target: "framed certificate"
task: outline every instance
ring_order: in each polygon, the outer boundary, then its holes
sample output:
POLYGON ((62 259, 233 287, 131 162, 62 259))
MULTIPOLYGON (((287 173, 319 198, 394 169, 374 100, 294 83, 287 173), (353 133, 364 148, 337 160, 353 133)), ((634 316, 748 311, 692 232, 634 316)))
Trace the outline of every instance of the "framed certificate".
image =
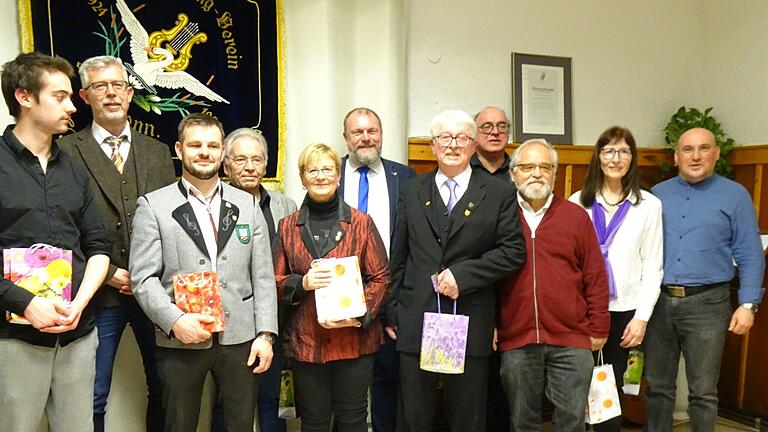
POLYGON ((514 142, 521 142, 534 138, 544 138, 552 144, 572 144, 571 91, 571 58, 517 53, 512 53, 512 95, 514 142))

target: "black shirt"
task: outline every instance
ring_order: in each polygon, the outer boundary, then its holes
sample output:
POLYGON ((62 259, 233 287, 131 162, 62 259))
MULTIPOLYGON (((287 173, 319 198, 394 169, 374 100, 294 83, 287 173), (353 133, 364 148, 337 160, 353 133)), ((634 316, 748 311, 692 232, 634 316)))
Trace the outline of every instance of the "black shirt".
POLYGON ((276 231, 275 222, 270 209, 271 198, 267 191, 263 186, 259 185, 260 197, 259 202, 259 206, 263 214, 268 227, 269 234, 268 239, 269 237, 270 244, 272 244, 276 231))
MULTIPOLYGON (((15 125, 9 125, 0 140, 0 250, 8 248, 26 248, 38 242, 73 251, 72 299, 76 294, 83 277, 86 260, 95 255, 109 255, 112 241, 93 199, 89 183, 89 175, 84 167, 59 150, 56 142, 52 143, 51 155, 44 173, 37 157, 25 148, 12 131, 15 125)), ((94 326, 93 314, 88 307, 84 310, 76 329, 62 334, 49 334, 40 332, 30 325, 8 323, 5 318, 5 309, 22 315, 34 295, 2 277, 0 284, 0 338, 15 338, 35 345, 53 347, 58 341, 62 346, 90 332, 94 326)))
POLYGON ((506 181, 511 181, 511 178, 509 170, 510 166, 510 158, 508 154, 504 153, 504 161, 501 167, 493 172, 488 171, 488 170, 482 163, 479 159, 478 155, 479 154, 475 153, 470 160, 470 164, 473 169, 482 169, 495 178, 506 181))

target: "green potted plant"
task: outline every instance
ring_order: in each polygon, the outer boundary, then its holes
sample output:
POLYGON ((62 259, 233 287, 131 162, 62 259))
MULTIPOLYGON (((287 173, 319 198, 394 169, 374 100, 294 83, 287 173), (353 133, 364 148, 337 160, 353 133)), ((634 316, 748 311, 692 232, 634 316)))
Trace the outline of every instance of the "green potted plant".
MULTIPOLYGON (((720 175, 731 178, 733 168, 726 158, 734 146, 734 140, 727 135, 723 130, 721 124, 710 114, 713 109, 712 107, 706 108, 703 112, 695 108, 687 108, 682 105, 672 117, 664 129, 665 133, 666 146, 668 150, 673 151, 680 136, 689 129, 697 127, 702 127, 712 132, 715 137, 716 143, 720 149, 720 159, 716 162, 715 172, 720 175)), ((662 170, 667 171, 671 168, 667 164, 661 166, 662 170)))

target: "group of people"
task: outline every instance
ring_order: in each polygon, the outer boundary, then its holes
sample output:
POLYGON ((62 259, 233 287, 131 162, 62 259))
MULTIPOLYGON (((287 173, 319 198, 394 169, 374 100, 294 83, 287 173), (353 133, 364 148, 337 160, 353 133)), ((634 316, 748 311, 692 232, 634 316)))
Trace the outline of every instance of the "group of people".
MULTIPOLYGON (((0 309, 26 317, 29 325, 0 320, 0 416, 8 430, 35 432, 45 412, 51 431, 103 430, 115 356, 125 325, 130 324, 141 353, 148 388, 146 426, 148 431, 196 431, 205 377, 212 374, 216 389, 212 431, 252 431, 257 407, 260 431, 285 431, 285 422, 277 416, 281 370, 291 364, 302 431, 367 431, 368 400, 374 431, 431 431, 437 386, 443 385, 447 419, 452 431, 540 431, 543 396, 552 401, 554 431, 583 431, 588 392, 597 350, 613 366, 619 391, 629 349, 643 344, 647 382, 648 431, 671 431, 679 355, 686 357, 693 430, 712 431, 717 413, 717 383, 726 333, 747 333, 763 294, 764 261, 755 213, 747 190, 713 172, 720 151, 711 132, 697 127, 682 134, 674 153, 679 175, 646 191, 640 188, 636 143, 629 129, 611 126, 597 139, 583 189, 566 200, 553 194, 558 164, 557 151, 543 139, 528 140, 507 155, 510 125, 502 109, 489 106, 473 117, 460 110, 445 110, 432 119, 430 145, 438 165, 435 171, 417 176, 412 168, 382 158, 382 121, 371 108, 353 108, 341 122, 347 153, 342 159, 332 145, 309 144, 298 157, 299 178, 307 194, 301 205, 261 185, 268 159, 267 142, 259 131, 244 127, 228 133, 214 116, 194 113, 182 118, 174 150, 182 165, 182 178, 175 181, 169 146, 133 130, 126 119, 133 92, 120 59, 101 55, 81 62, 79 96, 94 113, 91 126, 53 142, 53 137, 65 132, 73 112, 72 65, 58 57, 24 53, 2 66, 2 93, 16 124, 6 127, 0 146, 0 249, 27 248, 40 244, 72 252, 72 301, 35 295, 10 281, 8 268, 0 282, 0 309), (462 374, 444 374, 423 370, 420 358, 425 313, 442 310, 469 317, 462 374), (365 314, 337 321, 319 321, 315 294, 333 281, 333 272, 313 261, 357 256, 365 300, 365 314), (182 310, 176 303, 174 279, 215 272, 225 330, 213 331, 215 317, 182 310), (738 309, 731 311, 729 289, 736 262, 739 271, 738 309), (218 178, 222 166, 231 184, 218 178)), ((621 417, 594 426, 597 431, 619 431, 621 417)))

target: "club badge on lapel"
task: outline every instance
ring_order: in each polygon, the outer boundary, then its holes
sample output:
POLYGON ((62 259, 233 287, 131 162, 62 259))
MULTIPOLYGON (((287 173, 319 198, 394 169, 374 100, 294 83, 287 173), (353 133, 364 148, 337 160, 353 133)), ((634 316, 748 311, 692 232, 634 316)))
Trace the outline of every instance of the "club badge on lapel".
POLYGON ((472 202, 471 201, 468 205, 468 209, 465 209, 464 213, 465 217, 469 217, 471 214, 471 209, 474 208, 475 204, 472 202))
POLYGON ((251 232, 249 224, 237 224, 235 228, 236 234, 239 241, 243 244, 248 244, 251 240, 251 232))

